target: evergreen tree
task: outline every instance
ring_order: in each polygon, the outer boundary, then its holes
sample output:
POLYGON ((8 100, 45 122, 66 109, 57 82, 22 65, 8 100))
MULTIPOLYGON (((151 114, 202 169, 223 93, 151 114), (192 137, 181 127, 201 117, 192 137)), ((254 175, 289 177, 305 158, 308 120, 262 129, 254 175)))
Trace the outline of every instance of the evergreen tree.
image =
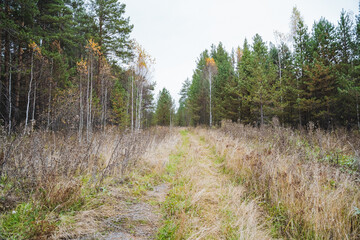
POLYGON ((270 106, 271 102, 271 89, 274 84, 274 78, 275 76, 274 71, 274 67, 269 60, 267 48, 261 37, 257 33, 253 39, 253 55, 251 65, 251 77, 249 78, 250 84, 248 85, 249 99, 253 105, 252 108, 252 113, 255 117, 257 115, 259 116, 258 120, 261 125, 263 125, 265 116, 270 106))
POLYGON ((237 120, 237 112, 236 105, 234 106, 234 97, 237 101, 237 95, 233 93, 237 85, 235 77, 234 68, 231 57, 224 47, 222 43, 220 42, 217 47, 213 46, 211 54, 215 61, 217 69, 217 73, 214 77, 213 87, 214 91, 213 90, 214 101, 217 104, 213 104, 213 118, 215 124, 217 124, 223 119, 230 119, 237 120))
POLYGON ((357 116, 356 109, 355 110, 357 96, 359 95, 358 89, 356 86, 356 75, 354 65, 355 56, 354 53, 356 53, 355 35, 353 33, 353 23, 350 17, 350 15, 343 10, 341 13, 336 30, 336 40, 337 44, 336 48, 337 54, 337 71, 336 76, 338 80, 339 87, 338 88, 339 94, 339 98, 337 102, 336 110, 335 114, 338 116, 337 119, 342 125, 354 124, 355 122, 349 119, 355 119, 351 116, 357 116))
POLYGON ((188 96, 191 83, 189 79, 186 79, 182 85, 182 87, 180 91, 179 107, 177 113, 177 125, 182 126, 187 126, 191 123, 190 122, 189 101, 188 96))
POLYGON ((96 20, 96 28, 97 30, 95 39, 99 44, 101 51, 103 55, 111 59, 127 59, 132 56, 132 49, 130 43, 129 37, 133 27, 130 23, 130 19, 124 17, 126 4, 121 3, 117 0, 92 0, 91 3, 93 11, 93 14, 96 20))
POLYGON ((306 88, 303 100, 303 105, 306 111, 307 120, 320 124, 320 126, 328 128, 333 124, 334 111, 334 107, 337 101, 337 91, 338 83, 336 79, 335 72, 336 53, 335 28, 332 24, 323 18, 320 21, 314 24, 312 37, 311 40, 311 49, 313 61, 306 67, 307 77, 304 81, 306 88))
POLYGON ((294 38, 294 71, 296 79, 296 83, 295 92, 297 97, 295 102, 292 103, 293 107, 297 113, 298 124, 301 126, 303 122, 303 112, 306 108, 306 104, 303 100, 304 88, 305 88, 304 83, 304 79, 306 78, 305 69, 307 65, 310 60, 310 54, 309 47, 310 43, 308 31, 307 27, 304 23, 303 19, 300 17, 296 23, 295 33, 294 38))
POLYGON ((203 52, 202 52, 197 62, 197 67, 194 72, 192 77, 192 81, 189 90, 189 105, 191 117, 191 125, 208 124, 209 122, 209 82, 206 77, 205 70, 206 64, 206 60, 209 56, 207 49, 203 52))
POLYGON ((164 126, 170 126, 171 122, 171 118, 172 118, 174 114, 173 111, 173 102, 170 94, 168 90, 164 88, 163 89, 163 90, 159 92, 159 96, 158 98, 157 105, 155 113, 155 117, 157 125, 164 126))
POLYGON ((240 101, 240 107, 239 105, 240 111, 239 118, 241 122, 246 123, 250 123, 253 121, 252 116, 250 112, 251 102, 249 88, 250 90, 251 67, 252 57, 250 47, 248 43, 247 39, 244 40, 243 48, 238 50, 238 57, 237 66, 239 91, 240 101))
POLYGON ((129 126, 129 115, 126 108, 126 94, 125 90, 121 85, 120 81, 118 80, 117 80, 113 88, 111 96, 111 101, 113 112, 112 120, 115 123, 121 128, 123 129, 129 126))

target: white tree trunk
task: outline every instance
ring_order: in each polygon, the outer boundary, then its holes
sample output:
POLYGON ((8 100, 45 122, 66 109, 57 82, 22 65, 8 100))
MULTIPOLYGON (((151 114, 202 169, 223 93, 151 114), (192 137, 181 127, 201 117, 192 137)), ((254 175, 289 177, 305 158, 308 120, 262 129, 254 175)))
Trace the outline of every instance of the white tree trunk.
POLYGON ((51 65, 51 77, 49 91, 48 107, 47 122, 47 126, 46 128, 48 132, 50 125, 50 119, 51 105, 52 93, 52 89, 53 73, 53 60, 52 58, 51 65))
POLYGON ((90 81, 90 64, 88 70, 87 85, 86 102, 86 140, 89 141, 89 120, 90 122, 89 117, 89 97, 90 81))
POLYGON ((36 96, 37 84, 35 80, 34 85, 33 100, 33 106, 32 111, 33 109, 32 114, 32 124, 34 124, 35 111, 36 105, 36 96))
POLYGON ((211 70, 209 70, 209 80, 210 96, 210 115, 209 124, 211 128, 212 126, 212 77, 211 70))
POLYGON ((138 100, 139 94, 139 89, 137 86, 136 91, 135 106, 135 130, 137 129, 138 123, 138 110, 139 98, 138 100))
POLYGON ((80 95, 79 98, 79 103, 80 107, 79 112, 79 130, 78 135, 80 144, 82 141, 83 124, 83 107, 82 100, 83 102, 82 95, 82 84, 81 73, 80 71, 79 88, 80 95))
POLYGON ((358 128, 360 131, 360 123, 359 110, 359 106, 358 95, 358 91, 356 91, 356 104, 357 118, 357 122, 358 128))
POLYGON ((9 94, 9 116, 8 114, 9 120, 8 132, 9 136, 11 134, 12 122, 11 117, 12 119, 12 93, 11 95, 12 89, 11 90, 12 86, 12 75, 11 58, 11 50, 10 53, 10 59, 9 63, 10 67, 9 72, 9 90, 8 88, 9 94))
MULTIPOLYGON (((127 91, 127 98, 126 109, 126 113, 129 114, 130 114, 130 95, 127 91)), ((127 89, 129 92, 130 85, 129 80, 128 83, 127 89)))
POLYGON ((262 95, 262 93, 260 93, 260 108, 261 122, 261 126, 263 126, 264 122, 263 106, 262 95))
POLYGON ((106 117, 107 113, 107 87, 105 87, 105 94, 104 109, 104 127, 103 125, 104 132, 106 127, 107 115, 106 117))
POLYGON ((132 83, 131 98, 131 105, 132 103, 131 112, 131 132, 133 132, 134 128, 134 118, 133 114, 134 110, 134 92, 133 87, 134 89, 134 79, 133 79, 134 77, 132 76, 132 83))
POLYGON ((282 72, 281 63, 281 59, 282 53, 280 52, 281 50, 281 48, 278 55, 279 67, 279 77, 280 85, 280 89, 281 93, 280 91, 281 105, 283 101, 282 90, 282 72))
POLYGON ((105 129, 104 130, 105 123, 104 125, 105 115, 105 99, 104 94, 105 96, 104 91, 104 76, 105 78, 104 74, 102 74, 101 79, 101 103, 102 107, 101 116, 101 125, 103 129, 104 131, 105 129))
POLYGON ((89 132, 91 136, 92 133, 92 102, 93 98, 92 94, 93 90, 93 58, 91 55, 91 60, 90 77, 90 91, 89 108, 89 132))
POLYGON ((31 88, 33 80, 33 61, 34 53, 32 53, 31 58, 31 67, 30 80, 28 93, 27 102, 26 116, 25 123, 25 127, 24 132, 26 135, 28 122, 29 114, 30 102, 31 88))
POLYGON ((137 129, 138 131, 141 127, 141 122, 142 114, 141 116, 142 110, 141 112, 142 108, 142 101, 143 89, 143 85, 142 82, 140 87, 139 94, 139 99, 138 114, 137 120, 138 122, 137 129))

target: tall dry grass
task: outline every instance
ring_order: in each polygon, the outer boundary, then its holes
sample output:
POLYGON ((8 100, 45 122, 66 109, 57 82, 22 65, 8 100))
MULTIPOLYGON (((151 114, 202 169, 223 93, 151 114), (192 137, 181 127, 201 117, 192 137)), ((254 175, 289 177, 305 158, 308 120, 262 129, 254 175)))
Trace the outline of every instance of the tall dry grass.
POLYGON ((200 143, 198 137, 191 135, 184 135, 182 146, 176 154, 170 163, 177 167, 171 170, 172 182, 173 186, 166 201, 163 206, 166 211, 167 228, 163 230, 167 234, 160 235, 157 239, 270 239, 269 235, 258 207, 253 200, 246 201, 244 188, 238 185, 234 185, 227 175, 222 172, 218 165, 216 157, 208 146, 200 143))
POLYGON ((355 138, 344 131, 329 133, 319 130, 310 129, 297 132, 286 128, 280 127, 275 120, 273 126, 258 128, 224 122, 222 128, 208 132, 200 132, 215 148, 218 154, 224 157, 225 167, 233 171, 238 180, 248 189, 248 194, 261 197, 266 203, 264 207, 274 222, 275 227, 280 237, 303 239, 360 239, 360 194, 359 175, 357 171, 356 154, 353 150, 360 143, 359 136, 355 138), (351 164, 341 163, 344 159, 352 159, 351 164))
MULTIPOLYGON (((38 232, 29 233, 32 238, 48 236, 55 230, 54 219, 47 219, 47 213, 51 215, 65 211, 77 209, 87 197, 84 188, 96 191, 101 191, 104 182, 107 177, 122 178, 137 162, 146 151, 164 140, 169 134, 169 128, 154 128, 134 133, 119 132, 116 128, 111 128, 104 132, 95 132, 89 142, 84 141, 79 142, 76 132, 57 132, 35 131, 29 135, 9 136, 0 134, 0 213, 5 214, 13 209, 20 203, 31 202, 34 209, 38 209, 43 219, 36 225, 41 225, 38 232)), ((9 218, 12 221, 10 213, 9 218)))

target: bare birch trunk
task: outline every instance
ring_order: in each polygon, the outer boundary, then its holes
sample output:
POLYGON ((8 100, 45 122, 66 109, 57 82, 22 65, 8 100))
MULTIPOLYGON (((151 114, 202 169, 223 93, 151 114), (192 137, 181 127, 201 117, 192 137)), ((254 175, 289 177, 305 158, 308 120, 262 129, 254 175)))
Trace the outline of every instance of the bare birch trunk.
MULTIPOLYGON (((130 114, 130 108, 129 110, 130 106, 130 94, 128 93, 130 86, 129 80, 127 84, 128 85, 127 88, 128 89, 127 94, 127 98, 126 109, 126 113, 129 114, 130 114)), ((126 124, 127 126, 127 123, 126 124)))
POLYGON ((141 117, 142 110, 141 112, 142 106, 142 99, 143 89, 143 85, 142 83, 140 87, 139 100, 138 115, 138 129, 137 127, 138 131, 141 127, 141 121, 142 115, 141 117))
POLYGON ((358 128, 360 131, 360 123, 359 108, 358 93, 358 91, 356 91, 356 104, 357 118, 357 122, 358 128))
POLYGON ((138 120, 138 102, 139 90, 137 86, 136 91, 135 106, 135 130, 137 130, 138 120))
POLYGON ((47 121, 47 125, 46 130, 48 131, 50 127, 50 119, 51 107, 52 91, 53 72, 53 60, 52 58, 51 65, 51 71, 50 73, 51 77, 49 89, 49 93, 48 106, 47 121))
POLYGON ((282 90, 282 74, 281 63, 281 59, 282 53, 279 52, 278 56, 279 66, 279 77, 280 85, 280 89, 281 93, 280 91, 281 105, 283 101, 282 90))
POLYGON ((103 132, 105 130, 104 127, 105 126, 104 121, 105 115, 104 110, 105 112, 105 108, 104 104, 105 106, 104 90, 104 74, 100 74, 102 75, 101 78, 101 103, 102 107, 101 112, 101 127, 103 128, 103 132))
POLYGON ((93 58, 91 55, 91 66, 90 70, 91 68, 90 77, 90 95, 89 104, 90 102, 89 107, 89 126, 90 136, 92 133, 92 105, 93 95, 92 97, 93 93, 92 94, 93 90, 93 58))
POLYGON ((105 132, 107 117, 107 87, 105 87, 105 99, 104 104, 105 102, 104 107, 104 126, 103 128, 105 132))
POLYGON ((35 111, 36 103, 36 96, 37 84, 35 80, 34 85, 33 100, 32 118, 31 122, 32 120, 32 124, 34 124, 35 111))
MULTIPOLYGON (((2 54, 3 56, 2 49, 2 29, 0 24, 0 103, 2 103, 2 99, 3 93, 2 94, 3 89, 3 85, 1 76, 2 72, 1 69, 2 71, 2 54)), ((2 9, 3 11, 1 4, 0 6, 0 14, 2 13, 2 9)))
POLYGON ((132 76, 132 86, 131 99, 132 103, 130 104, 132 104, 131 111, 131 132, 133 132, 134 128, 134 118, 133 114, 134 110, 134 97, 133 99, 134 92, 133 87, 134 89, 134 79, 133 79, 134 77, 132 76))
POLYGON ((10 64, 9 73, 9 87, 8 91, 9 99, 9 116, 8 114, 9 120, 8 132, 9 136, 11 134, 12 122, 12 93, 11 95, 12 89, 12 73, 11 58, 11 54, 10 52, 9 66, 10 64))
POLYGON ((32 51, 31 60, 31 67, 30 80, 28 93, 27 102, 26 116, 25 123, 24 133, 26 134, 27 130, 28 120, 29 115, 30 101, 31 89, 33 78, 33 60, 34 54, 32 51))
POLYGON ((83 102, 82 91, 82 79, 81 77, 82 75, 80 71, 79 86, 79 93, 80 91, 79 98, 79 129, 78 136, 80 144, 82 141, 83 124, 83 107, 82 100, 83 102))
POLYGON ((89 67, 87 81, 87 86, 86 103, 86 140, 88 143, 89 139, 89 96, 90 80, 90 65, 89 67))
POLYGON ((260 107, 261 121, 261 126, 263 126, 264 122, 263 106, 262 97, 262 92, 260 95, 260 107))
POLYGON ((210 68, 209 71, 209 76, 210 76, 209 78, 210 82, 209 80, 210 95, 210 115, 209 124, 211 128, 212 126, 212 76, 210 68))

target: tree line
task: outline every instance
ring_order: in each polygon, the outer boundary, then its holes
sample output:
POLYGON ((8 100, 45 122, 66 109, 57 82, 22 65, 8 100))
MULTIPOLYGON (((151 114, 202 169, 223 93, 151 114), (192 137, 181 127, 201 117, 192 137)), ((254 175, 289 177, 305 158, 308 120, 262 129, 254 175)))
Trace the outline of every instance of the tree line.
POLYGON ((179 107, 177 113, 177 122, 180 126, 207 124, 205 125, 219 124, 222 119, 229 119, 235 122, 239 121, 245 124, 261 125, 272 120, 274 116, 278 117, 281 123, 292 127, 303 126, 311 122, 322 128, 330 129, 336 126, 356 127, 360 129, 359 108, 360 82, 360 14, 353 18, 351 14, 343 10, 336 26, 324 18, 315 22, 310 30, 305 24, 300 12, 294 7, 291 17, 291 30, 289 34, 275 33, 276 43, 266 44, 260 35, 256 34, 250 43, 245 39, 243 46, 229 52, 225 48, 222 43, 211 46, 211 50, 206 50, 201 53, 191 79, 187 79, 183 84, 180 94, 179 107))
POLYGON ((89 139, 93 130, 105 128, 109 124, 116 124, 123 128, 139 129, 150 124, 153 110, 153 91, 155 83, 150 79, 154 60, 135 40, 130 39, 130 34, 133 28, 129 18, 125 16, 125 5, 116 0, 24 0, 20 1, 0 0, 0 125, 4 126, 7 132, 22 131, 27 132, 35 127, 51 130, 71 129, 78 130, 80 140, 84 137, 89 139))

